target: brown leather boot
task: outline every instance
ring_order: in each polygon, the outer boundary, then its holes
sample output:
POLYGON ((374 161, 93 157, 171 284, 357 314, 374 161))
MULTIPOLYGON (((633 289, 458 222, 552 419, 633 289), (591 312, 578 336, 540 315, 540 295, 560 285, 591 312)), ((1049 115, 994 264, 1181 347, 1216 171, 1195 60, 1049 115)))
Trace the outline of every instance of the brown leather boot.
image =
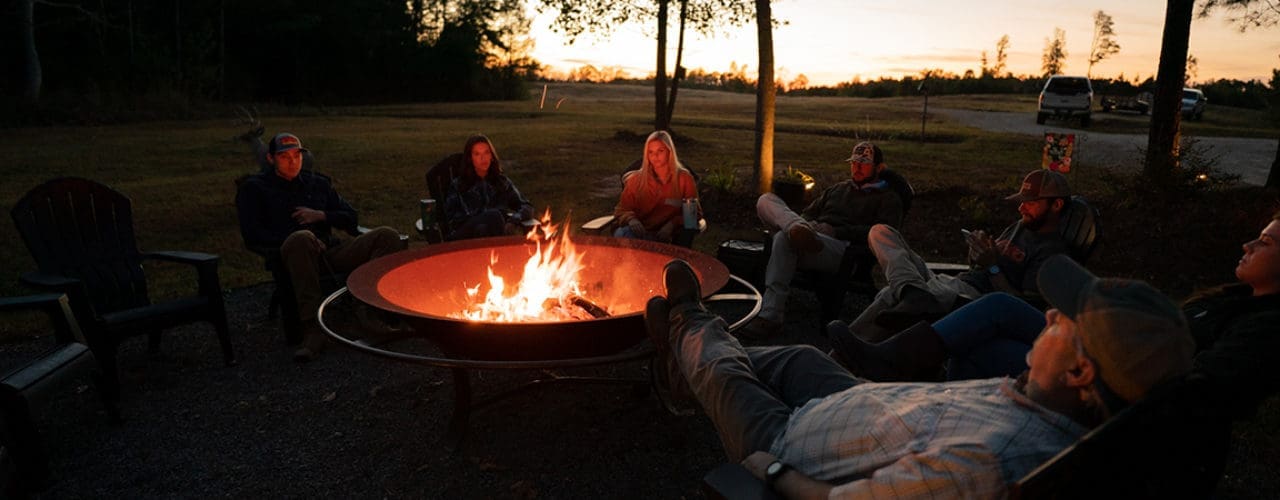
POLYGON ((798 222, 790 226, 787 230, 787 237, 795 251, 799 254, 805 254, 816 253, 822 250, 824 246, 823 242, 818 238, 816 230, 807 222, 798 222))
POLYGON ((671 306, 666 298, 656 295, 647 302, 644 314, 647 335, 654 345, 655 353, 650 366, 652 384, 659 400, 670 414, 682 416, 692 415, 695 411, 696 401, 671 351, 670 336, 670 314, 671 306))
POLYGON ((846 323, 836 320, 827 325, 826 332, 834 347, 832 356, 844 364, 853 374, 876 382, 909 381, 931 381, 937 379, 943 362, 948 356, 945 346, 938 334, 928 322, 920 322, 880 343, 872 344, 863 341, 850 331, 846 323))

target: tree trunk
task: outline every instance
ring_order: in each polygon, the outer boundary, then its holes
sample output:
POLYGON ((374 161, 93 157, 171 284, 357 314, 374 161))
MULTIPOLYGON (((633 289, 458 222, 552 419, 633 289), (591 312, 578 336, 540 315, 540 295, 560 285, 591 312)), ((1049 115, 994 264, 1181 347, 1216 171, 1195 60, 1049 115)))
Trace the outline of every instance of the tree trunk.
POLYGON ((1278 141, 1276 154, 1272 164, 1267 178, 1265 183, 1265 187, 1271 189, 1280 189, 1280 141, 1278 141))
POLYGON ((1186 61, 1194 0, 1168 0, 1155 91, 1151 113, 1151 123, 1143 173, 1146 178, 1158 184, 1168 183, 1179 162, 1179 144, 1181 109, 1181 93, 1184 85, 1186 61))
POLYGON ((682 66, 682 59, 687 12, 687 0, 680 0, 680 22, 679 26, 677 51, 675 63, 675 68, 670 85, 670 92, 667 104, 666 113, 666 122, 669 129, 674 116, 674 111, 678 90, 680 80, 684 77, 684 69, 682 66))
POLYGON ((666 101, 667 79, 665 70, 666 64, 667 31, 668 9, 669 0, 659 0, 657 40, 657 55, 654 81, 655 95, 655 109, 654 130, 667 130, 669 126, 669 118, 666 114, 666 101))
POLYGON ((774 67, 770 0, 756 0, 759 62, 758 74, 754 149, 756 162, 755 181, 757 191, 762 194, 770 191, 773 177, 773 143, 774 137, 776 88, 774 82, 774 67))
POLYGON ((42 85, 42 68, 34 36, 34 0, 18 0, 18 21, 22 46, 23 67, 22 100, 30 105, 39 101, 42 85))

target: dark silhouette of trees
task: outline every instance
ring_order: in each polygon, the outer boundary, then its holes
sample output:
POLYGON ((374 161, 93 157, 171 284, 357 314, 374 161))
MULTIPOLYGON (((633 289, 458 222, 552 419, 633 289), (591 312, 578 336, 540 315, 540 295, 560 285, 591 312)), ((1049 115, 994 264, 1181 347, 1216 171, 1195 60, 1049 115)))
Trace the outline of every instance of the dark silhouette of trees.
POLYGON ((1185 79, 1186 61, 1194 0, 1168 0, 1156 81, 1156 87, 1151 110, 1151 122, 1143 174, 1155 184, 1166 183, 1173 178, 1172 174, 1179 164, 1179 151, 1181 96, 1185 79))
POLYGON ((88 2, 43 0, 20 0, 3 9, 5 43, 0 48, 6 67, 0 90, 33 104, 45 96, 84 100, 129 102, 141 96, 167 96, 170 102, 223 99, 331 103, 362 103, 383 101, 518 98, 526 96, 521 81, 536 70, 536 64, 514 42, 527 35, 528 23, 523 17, 523 5, 518 0, 314 0, 197 0, 88 2))

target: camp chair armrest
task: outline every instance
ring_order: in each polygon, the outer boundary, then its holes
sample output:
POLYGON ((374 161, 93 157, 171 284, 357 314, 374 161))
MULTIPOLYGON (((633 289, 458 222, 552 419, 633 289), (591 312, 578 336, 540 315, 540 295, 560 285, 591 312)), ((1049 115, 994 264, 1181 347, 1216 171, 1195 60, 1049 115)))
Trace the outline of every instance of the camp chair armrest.
POLYGON ((156 251, 143 253, 143 258, 177 263, 197 266, 211 263, 216 266, 220 258, 218 255, 198 252, 182 251, 156 251))
POLYGON ((20 310, 43 309, 47 308, 58 307, 65 295, 56 293, 46 293, 23 296, 0 298, 0 312, 4 312, 20 310))
POLYGON ((600 231, 613 222, 615 218, 613 215, 607 215, 605 216, 601 216, 582 224, 581 229, 587 231, 600 231))

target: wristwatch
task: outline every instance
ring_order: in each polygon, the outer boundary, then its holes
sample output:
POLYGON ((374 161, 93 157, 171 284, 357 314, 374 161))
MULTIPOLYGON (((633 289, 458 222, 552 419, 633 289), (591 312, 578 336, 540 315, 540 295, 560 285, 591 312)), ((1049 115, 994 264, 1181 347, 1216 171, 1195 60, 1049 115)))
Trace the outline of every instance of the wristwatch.
POLYGON ((791 466, 775 459, 766 469, 765 481, 767 486, 772 489, 778 478, 791 469, 791 466))
POLYGON ((993 275, 998 275, 1001 271, 1001 270, 998 264, 993 264, 987 270, 990 275, 995 276, 993 275))

